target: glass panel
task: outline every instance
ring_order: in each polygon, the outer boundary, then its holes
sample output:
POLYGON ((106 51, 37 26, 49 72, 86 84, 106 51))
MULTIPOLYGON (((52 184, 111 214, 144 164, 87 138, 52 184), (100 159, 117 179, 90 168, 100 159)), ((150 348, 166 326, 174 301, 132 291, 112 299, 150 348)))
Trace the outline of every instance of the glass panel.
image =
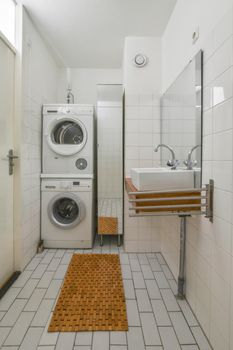
POLYGON ((53 209, 53 213, 54 217, 59 223, 66 224, 70 224, 74 222, 77 218, 79 214, 79 208, 76 202, 73 200, 69 198, 61 198, 54 203, 53 209))
POLYGON ((83 133, 82 129, 77 123, 69 121, 65 121, 58 124, 54 129, 52 133, 52 139, 54 143, 59 144, 81 144, 83 141, 84 136, 83 133))
MULTIPOLYGON (((199 187, 201 183, 202 151, 202 71, 203 67, 202 58, 202 52, 200 51, 188 65, 165 93, 162 97, 161 110, 161 143, 168 145, 174 150, 176 157, 179 161, 179 167, 187 168, 186 162, 188 158, 191 160, 192 167, 195 171, 195 186, 199 187)), ((166 166, 168 161, 171 157, 170 151, 162 147, 161 152, 161 165, 166 166)))
POLYGON ((4 35, 10 42, 10 43, 14 45, 15 43, 15 4, 13 0, 0 0, 0 30, 4 35))
POLYGON ((123 204, 123 92, 122 85, 99 84, 97 90, 98 101, 97 106, 97 127, 98 149, 98 216, 103 218, 105 229, 105 234, 122 234, 123 232, 122 224, 123 204))

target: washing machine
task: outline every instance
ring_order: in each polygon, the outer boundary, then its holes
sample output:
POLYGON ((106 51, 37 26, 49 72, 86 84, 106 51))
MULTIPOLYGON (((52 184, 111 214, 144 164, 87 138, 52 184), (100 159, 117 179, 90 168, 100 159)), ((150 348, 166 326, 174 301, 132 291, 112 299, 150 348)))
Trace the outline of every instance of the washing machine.
POLYGON ((62 105, 43 105, 43 129, 42 152, 42 173, 47 174, 62 174, 64 173, 85 176, 93 174, 93 148, 94 144, 93 140, 94 134, 93 129, 94 125, 93 106, 87 105, 64 104, 62 105))
POLYGON ((85 179, 71 178, 67 179, 63 178, 43 178, 42 175, 41 186, 41 238, 46 248, 92 248, 94 235, 93 204, 93 179, 85 179))

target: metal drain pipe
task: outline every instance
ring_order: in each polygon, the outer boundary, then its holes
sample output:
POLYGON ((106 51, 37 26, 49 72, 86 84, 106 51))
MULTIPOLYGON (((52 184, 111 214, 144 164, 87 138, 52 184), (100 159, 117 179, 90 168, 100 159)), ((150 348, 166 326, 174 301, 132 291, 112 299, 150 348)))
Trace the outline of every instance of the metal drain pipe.
POLYGON ((185 278, 185 263, 186 243, 186 229, 187 219, 187 215, 180 215, 180 254, 179 267, 178 286, 178 291, 177 298, 179 299, 183 299, 185 296, 184 288, 185 278))

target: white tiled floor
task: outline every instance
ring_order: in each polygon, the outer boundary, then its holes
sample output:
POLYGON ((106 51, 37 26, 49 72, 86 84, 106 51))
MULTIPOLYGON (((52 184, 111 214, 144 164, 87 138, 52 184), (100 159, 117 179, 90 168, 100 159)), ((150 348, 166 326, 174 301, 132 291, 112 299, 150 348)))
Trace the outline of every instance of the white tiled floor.
POLYGON ((98 216, 117 217, 118 219, 118 234, 122 234, 123 230, 122 229, 122 218, 123 214, 122 210, 122 200, 118 198, 101 198, 103 199, 98 199, 98 216))
POLYGON ((122 247, 118 248, 116 244, 116 236, 105 240, 105 245, 101 248, 97 242, 92 250, 46 250, 41 254, 37 254, 28 265, 4 297, 0 301, 0 349, 5 350, 105 350, 206 350, 211 349, 197 321, 191 311, 186 301, 177 301, 175 297, 176 289, 176 283, 167 265, 160 253, 138 254, 125 254, 122 247), (47 329, 51 315, 63 281, 64 276, 73 253, 84 254, 88 252, 99 253, 116 253, 120 255, 125 292, 129 327, 129 332, 92 332, 70 333, 48 333, 47 329))

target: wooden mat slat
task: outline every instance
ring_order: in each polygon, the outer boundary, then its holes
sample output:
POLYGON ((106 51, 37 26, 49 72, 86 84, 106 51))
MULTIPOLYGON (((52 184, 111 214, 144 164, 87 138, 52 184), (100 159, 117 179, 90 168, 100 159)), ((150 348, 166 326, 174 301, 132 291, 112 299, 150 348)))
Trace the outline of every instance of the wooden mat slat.
POLYGON ((61 292, 56 305, 48 330, 50 332, 66 332, 89 331, 127 331, 128 329, 125 299, 119 256, 115 254, 74 254, 69 265, 61 292))
POLYGON ((111 235, 118 234, 118 218, 114 217, 104 217, 102 216, 98 218, 98 234, 100 234, 111 235))

